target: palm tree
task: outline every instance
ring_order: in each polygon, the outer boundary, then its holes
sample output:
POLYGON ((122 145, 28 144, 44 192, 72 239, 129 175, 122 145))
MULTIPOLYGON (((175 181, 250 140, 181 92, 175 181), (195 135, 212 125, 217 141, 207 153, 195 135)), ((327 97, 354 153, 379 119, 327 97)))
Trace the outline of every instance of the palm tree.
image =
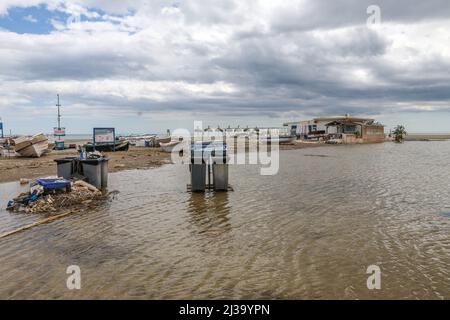
POLYGON ((398 125, 394 130, 393 132, 394 138, 396 142, 403 142, 404 138, 407 133, 404 126, 402 125, 398 125))

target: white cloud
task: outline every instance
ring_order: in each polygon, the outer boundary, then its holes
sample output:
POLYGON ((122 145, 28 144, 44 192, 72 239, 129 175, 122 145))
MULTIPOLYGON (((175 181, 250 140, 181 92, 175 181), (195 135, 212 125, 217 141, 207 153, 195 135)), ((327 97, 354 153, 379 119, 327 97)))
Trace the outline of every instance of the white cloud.
POLYGON ((368 29, 365 24, 367 18, 365 1, 340 1, 332 2, 299 0, 286 3, 259 0, 196 2, 79 0, 70 2, 61 0, 43 1, 4 1, 0 4, 0 13, 6 14, 8 9, 14 6, 24 7, 46 3, 49 9, 85 17, 80 22, 70 23, 54 19, 55 31, 43 35, 21 34, 0 30, 0 79, 4 88, 0 94, 0 109, 12 104, 26 108, 50 102, 58 91, 72 105, 84 111, 86 107, 108 109, 111 114, 147 110, 167 113, 204 113, 259 117, 266 115, 286 116, 331 113, 385 114, 400 109, 424 112, 450 110, 450 44, 450 21, 441 18, 450 8, 448 2, 430 1, 434 9, 419 7, 422 14, 404 6, 401 0, 397 6, 381 0, 383 23, 378 29, 368 29))
POLYGON ((37 23, 39 21, 31 15, 28 15, 24 17, 23 20, 33 23, 37 23))

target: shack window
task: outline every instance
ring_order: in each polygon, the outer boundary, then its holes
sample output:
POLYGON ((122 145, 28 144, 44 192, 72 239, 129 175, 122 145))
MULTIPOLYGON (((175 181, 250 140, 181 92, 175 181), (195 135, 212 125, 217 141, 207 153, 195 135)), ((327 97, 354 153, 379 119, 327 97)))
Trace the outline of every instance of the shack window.
POLYGON ((355 133, 357 130, 356 126, 354 125, 345 125, 344 128, 344 133, 355 133))

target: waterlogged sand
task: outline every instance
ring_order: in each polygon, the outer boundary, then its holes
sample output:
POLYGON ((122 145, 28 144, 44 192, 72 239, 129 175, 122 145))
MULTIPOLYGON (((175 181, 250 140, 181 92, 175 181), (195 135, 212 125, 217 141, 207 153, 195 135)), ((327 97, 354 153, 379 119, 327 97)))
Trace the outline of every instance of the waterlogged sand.
MULTIPOLYGON (((56 166, 55 159, 65 157, 73 157, 78 155, 76 149, 69 149, 61 151, 53 151, 49 154, 43 156, 39 158, 0 158, 0 183, 20 180, 21 178, 32 179, 54 175, 56 174, 56 166)), ((109 167, 109 172, 116 172, 124 170, 139 169, 145 169, 157 167, 170 162, 170 154, 161 152, 159 148, 146 148, 130 147, 129 151, 105 153, 110 158, 109 167)), ((288 145, 280 145, 280 150, 289 150, 325 146, 325 144, 296 142, 288 145)))
MULTIPOLYGON (((22 178, 32 179, 47 176, 56 175, 56 164, 53 159, 65 157, 78 156, 76 149, 69 149, 62 151, 53 151, 49 154, 43 156, 39 158, 0 158, 0 183, 20 180, 22 178)), ((131 147, 129 151, 105 153, 110 158, 109 167, 109 172, 114 172, 133 169, 145 169, 159 166, 170 161, 170 154, 160 152, 159 148, 135 148, 131 147)))

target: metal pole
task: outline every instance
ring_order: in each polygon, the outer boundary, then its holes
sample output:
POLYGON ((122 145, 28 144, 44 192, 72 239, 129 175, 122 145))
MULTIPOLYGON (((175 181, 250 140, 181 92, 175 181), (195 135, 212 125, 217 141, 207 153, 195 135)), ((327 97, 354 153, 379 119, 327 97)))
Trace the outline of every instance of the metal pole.
MULTIPOLYGON (((58 133, 61 133, 59 131, 61 130, 60 119, 61 119, 60 108, 61 107, 59 98, 59 94, 57 94, 57 103, 56 105, 58 109, 58 115, 57 119, 58 125, 58 133)), ((58 134, 58 142, 61 141, 61 136, 58 134)), ((59 149, 59 144, 58 147, 59 149)))
POLYGON ((208 190, 211 190, 211 156, 209 156, 207 167, 208 175, 208 190))
POLYGON ((61 119, 60 111, 60 107, 59 94, 57 94, 57 102, 56 106, 58 107, 58 129, 59 131, 61 127, 60 124, 60 117, 61 119))

